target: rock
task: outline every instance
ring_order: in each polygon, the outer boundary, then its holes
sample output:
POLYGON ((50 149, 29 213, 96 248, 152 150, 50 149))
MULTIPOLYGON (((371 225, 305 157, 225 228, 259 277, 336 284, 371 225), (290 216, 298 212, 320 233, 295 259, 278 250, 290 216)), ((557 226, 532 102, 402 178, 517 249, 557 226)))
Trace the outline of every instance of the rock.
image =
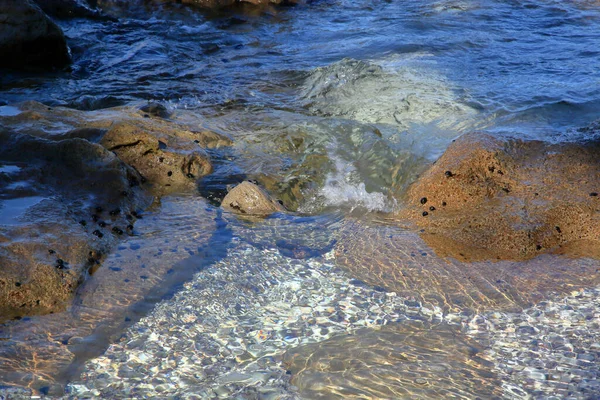
POLYGON ((37 5, 47 14, 54 18, 62 19, 77 18, 85 18, 103 20, 113 19, 103 14, 99 9, 93 9, 82 0, 34 0, 37 5))
POLYGON ((126 122, 115 124, 99 142, 109 150, 115 152, 123 161, 132 166, 152 185, 155 192, 163 193, 182 190, 195 186, 196 180, 212 172, 212 166, 208 157, 196 142, 187 143, 172 135, 168 135, 164 132, 153 132, 150 127, 126 122))
POLYGON ((250 215, 255 215, 266 216, 275 212, 285 211, 284 207, 272 199, 265 191, 255 184, 247 181, 244 181, 230 190, 223 200, 222 207, 239 214, 250 215))
POLYGON ((38 6, 30 0, 0 0, 0 67, 17 68, 24 68, 29 69, 34 68, 51 69, 64 67, 71 62, 70 52, 62 30, 46 16, 38 6))
POLYGON ((277 5, 292 4, 296 4, 300 2, 299 0, 181 0, 180 2, 184 4, 188 4, 205 8, 217 8, 230 6, 235 4, 244 3, 250 4, 258 6, 263 6, 272 4, 277 5))
POLYGON ((79 138, 54 141, 3 131, 0 138, 5 145, 0 150, 0 163, 12 166, 9 172, 0 174, 0 185, 3 195, 0 217, 0 258, 2 262, 0 273, 0 315, 4 318, 61 311, 65 308, 87 271, 101 261, 103 257, 119 239, 107 228, 103 228, 100 223, 113 226, 127 226, 126 214, 139 208, 146 208, 151 199, 139 189, 130 187, 132 182, 141 178, 135 171, 101 146, 79 138), (109 210, 120 210, 119 214, 109 215, 109 210))
POLYGON ((404 297, 413 297, 425 307, 430 309, 438 307, 445 312, 504 310, 517 311, 546 299, 551 294, 568 294, 573 288, 588 287, 600 284, 600 271, 597 260, 575 258, 552 254, 542 254, 535 258, 523 261, 506 260, 469 262, 451 257, 439 257, 419 234, 406 226, 400 226, 397 219, 387 219, 383 225, 379 222, 357 221, 348 218, 341 224, 336 247, 336 264, 347 271, 355 278, 374 286, 381 286, 404 297))
POLYGON ((401 219, 410 221, 423 230, 421 237, 441 256, 450 256, 460 260, 478 260, 491 259, 526 260, 545 252, 599 257, 600 209, 597 196, 590 195, 600 189, 600 161, 597 157, 600 143, 595 142, 585 143, 549 144, 537 141, 501 140, 482 134, 470 134, 457 139, 436 163, 409 188, 405 208, 396 215, 401 219), (427 204, 420 204, 423 197, 427 198, 427 204))
MULTIPOLYGON (((210 171, 211 165, 202 147, 216 148, 232 143, 229 139, 212 132, 190 130, 187 126, 170 121, 143 117, 137 107, 125 107, 89 112, 57 107, 49 107, 37 102, 25 102, 14 107, 18 112, 0 119, 0 176, 0 253, 0 317, 8 318, 59 311, 64 309, 89 270, 94 271, 116 244, 132 232, 136 212, 147 207, 152 199, 147 189, 155 196, 178 190, 196 191, 196 180, 210 171), (138 170, 145 174, 149 185, 142 185, 144 179, 138 170)), ((189 115, 194 126, 199 124, 189 115)))
POLYGON ((159 103, 152 102, 140 107, 140 111, 147 113, 149 116, 153 116, 161 118, 166 119, 170 117, 172 113, 168 109, 168 108, 163 105, 159 103))

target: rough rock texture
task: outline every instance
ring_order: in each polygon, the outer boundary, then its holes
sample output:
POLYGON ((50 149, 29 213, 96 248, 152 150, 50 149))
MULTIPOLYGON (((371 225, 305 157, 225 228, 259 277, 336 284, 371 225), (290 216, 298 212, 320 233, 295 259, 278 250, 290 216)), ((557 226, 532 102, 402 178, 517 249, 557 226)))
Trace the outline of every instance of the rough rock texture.
POLYGON ((450 256, 460 260, 504 259, 515 260, 529 259, 545 252, 599 256, 598 246, 600 238, 600 162, 598 155, 600 144, 596 142, 551 145, 542 142, 513 140, 503 141, 481 134, 468 134, 455 141, 438 161, 409 188, 406 208, 397 215, 402 219, 408 219, 424 230, 421 236, 441 256, 450 256))
POLYGON ((280 211, 285 211, 284 207, 272 199, 265 191, 255 184, 247 181, 244 181, 230 190, 223 200, 222 205, 224 208, 240 214, 249 215, 268 215, 280 211))
POLYGON ((212 172, 212 167, 209 159, 198 144, 184 142, 173 136, 163 135, 150 132, 142 126, 125 122, 117 124, 109 130, 101 140, 101 144, 111 151, 115 152, 123 161, 132 166, 154 187, 155 191, 164 192, 181 190, 194 185, 197 179, 212 172))
POLYGON ((40 8, 30 0, 0 0, 0 67, 17 68, 59 68, 68 65, 71 60, 70 53, 62 30, 44 14, 40 8))
POLYGON ((0 263, 0 317, 8 318, 63 310, 89 269, 97 268, 101 260, 121 239, 132 233, 138 211, 147 207, 152 201, 151 195, 160 195, 177 190, 196 191, 196 179, 211 171, 210 162, 202 147, 214 149, 232 143, 226 138, 213 132, 192 130, 189 126, 156 118, 146 118, 136 106, 90 112, 47 106, 33 101, 16 105, 14 115, 0 117, 0 170, 0 263))
POLYGON ((69 139, 53 141, 10 132, 1 132, 0 137, 5 146, 0 149, 0 162, 7 172, 0 173, 0 186, 2 190, 4 210, 0 210, 0 257, 2 264, 0 279, 0 314, 3 318, 52 312, 64 309, 88 269, 100 262, 104 254, 114 246, 119 236, 129 233, 130 212, 148 205, 150 199, 139 188, 131 187, 132 183, 141 179, 135 171, 101 146, 81 139, 69 139), (19 204, 31 204, 25 211, 19 204))

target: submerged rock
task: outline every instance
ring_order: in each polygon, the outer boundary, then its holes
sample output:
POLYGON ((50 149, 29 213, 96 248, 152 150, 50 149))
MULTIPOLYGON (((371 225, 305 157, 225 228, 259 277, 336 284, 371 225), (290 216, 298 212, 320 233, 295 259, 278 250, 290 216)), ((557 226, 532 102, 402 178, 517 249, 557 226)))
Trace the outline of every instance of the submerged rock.
POLYGON ((227 138, 212 132, 190 130, 188 126, 169 121, 143 118, 136 106, 90 112, 47 106, 33 101, 17 105, 11 115, 0 117, 0 138, 5 145, 0 150, 0 259, 4 268, 0 271, 0 314, 4 319, 34 314, 41 314, 63 310, 88 272, 96 269, 106 254, 125 236, 132 234, 138 210, 147 208, 152 200, 151 195, 162 195, 174 191, 195 192, 197 179, 211 171, 211 164, 203 148, 215 148, 232 143, 227 138))
POLYGON ((471 134, 461 137, 452 144, 440 159, 409 188, 406 200, 406 208, 398 213, 398 217, 412 221, 423 230, 421 237, 441 256, 450 256, 460 260, 504 259, 513 260, 526 260, 546 252, 596 257, 600 256, 597 249, 600 239, 600 204, 597 196, 589 195, 600 191, 600 162, 597 156, 600 146, 598 142, 554 144, 516 140, 504 141, 480 134, 471 134), (422 197, 427 197, 427 205, 420 202, 422 197))
POLYGON ((230 190, 223 200, 222 204, 223 208, 227 209, 239 214, 266 216, 275 212, 284 211, 285 209, 282 205, 273 200, 268 193, 255 184, 247 181, 244 181, 230 190))
POLYGON ((64 67, 71 62, 70 52, 62 30, 46 16, 36 4, 30 0, 0 0, 0 67, 17 68, 41 68, 48 69, 64 67))
POLYGON ((0 185, 3 195, 3 208, 0 212, 0 257, 2 264, 0 275, 0 314, 3 319, 33 314, 41 314, 63 310, 88 270, 102 260, 104 254, 112 248, 118 239, 106 226, 127 226, 126 214, 149 204, 150 198, 138 188, 132 188, 130 182, 141 179, 138 173, 101 146, 79 138, 53 141, 16 133, 2 132, 0 137, 5 144, 0 151, 0 163, 13 167, 0 175, 0 185), (119 214, 110 215, 109 210, 120 210, 119 214))
POLYGON ((402 296, 410 296, 427 308, 441 309, 444 313, 453 312, 481 312, 487 310, 520 310, 545 299, 552 293, 568 293, 575 288, 588 287, 600 284, 600 264, 597 260, 586 258, 579 259, 550 254, 542 254, 535 258, 524 261, 512 261, 508 260, 468 262, 438 256, 419 235, 406 227, 400 227, 397 220, 364 222, 347 219, 341 228, 336 248, 336 258, 338 265, 366 283, 383 287, 402 296))
POLYGON ((458 328, 445 324, 432 324, 406 321, 384 326, 378 329, 361 329, 350 335, 340 335, 321 342, 289 349, 284 356, 284 363, 292 375, 292 384, 298 387, 301 396, 307 398, 329 398, 333 399, 364 398, 498 398, 502 395, 501 380, 490 370, 491 362, 481 355, 483 348, 474 341, 461 336, 458 328))

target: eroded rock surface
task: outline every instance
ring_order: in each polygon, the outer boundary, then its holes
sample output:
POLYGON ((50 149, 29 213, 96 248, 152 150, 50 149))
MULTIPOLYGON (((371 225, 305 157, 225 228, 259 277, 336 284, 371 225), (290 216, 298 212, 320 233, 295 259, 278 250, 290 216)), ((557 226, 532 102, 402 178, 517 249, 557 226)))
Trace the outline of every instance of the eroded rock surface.
POLYGON ((600 238, 600 161, 597 155, 600 150, 598 142, 554 144, 532 141, 511 140, 504 141, 481 134, 470 134, 457 139, 439 160, 409 188, 406 208, 397 214, 399 218, 409 220, 422 229, 422 237, 441 256, 450 256, 464 261, 490 259, 527 260, 546 252, 597 257, 600 238))
POLYGON ((0 0, 0 67, 17 68, 59 68, 68 65, 71 61, 70 53, 62 30, 42 12, 40 8, 31 0, 0 0))
POLYGON ((105 253, 114 246, 120 236, 129 232, 131 212, 149 205, 150 199, 139 187, 132 187, 132 182, 142 179, 135 171, 101 146, 78 138, 53 141, 16 133, 2 132, 0 136, 5 144, 0 151, 0 159, 5 172, 0 173, 3 207, 0 224, 2 271, 0 279, 0 314, 4 318, 57 311, 63 309, 89 268, 99 263, 105 253))
POLYGON ((4 145, 0 151, 0 187, 2 194, 0 205, 0 257, 4 265, 0 275, 1 314, 3 319, 58 311, 64 309, 89 270, 97 268, 104 257, 123 237, 131 234, 139 211, 149 206, 154 196, 176 191, 195 192, 197 179, 211 171, 210 161, 203 148, 215 148, 232 143, 226 137, 200 129, 192 131, 188 126, 155 118, 145 118, 143 112, 134 107, 85 112, 58 107, 49 107, 32 101, 13 106, 14 112, 0 118, 0 136, 4 145))

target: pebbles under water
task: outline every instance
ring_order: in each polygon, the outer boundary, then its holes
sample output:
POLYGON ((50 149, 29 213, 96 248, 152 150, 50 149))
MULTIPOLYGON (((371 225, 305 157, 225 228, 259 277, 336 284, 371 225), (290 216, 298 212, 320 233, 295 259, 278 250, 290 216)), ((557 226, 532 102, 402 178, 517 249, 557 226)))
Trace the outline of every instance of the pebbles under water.
MULTIPOLYGON (((475 315, 450 314, 443 316, 441 311, 424 308, 416 301, 374 288, 352 279, 335 267, 332 252, 314 260, 300 260, 284 257, 275 250, 260 250, 241 243, 222 261, 199 273, 173 298, 158 305, 156 309, 127 331, 120 342, 113 344, 103 356, 89 361, 80 379, 67 386, 68 397, 101 397, 264 398, 285 399, 303 397, 309 393, 291 383, 292 378, 283 361, 284 354, 298 354, 303 347, 341 337, 351 338, 358 329, 363 336, 383 325, 398 326, 407 333, 414 322, 426 327, 424 336, 447 337, 448 326, 460 333, 452 346, 468 342, 484 351, 475 350, 452 368, 475 368, 477 379, 468 373, 473 382, 480 382, 480 375, 489 374, 490 382, 499 379, 502 398, 548 398, 552 396, 575 398, 590 398, 600 395, 596 359, 600 349, 598 289, 577 291, 566 297, 545 302, 519 313, 492 312, 475 315)), ((443 362, 435 357, 419 357, 425 371, 439 371, 443 362)), ((381 380, 358 381, 366 391, 399 376, 374 374, 381 380)), ((414 348, 416 353, 423 351, 436 352, 443 340, 433 340, 414 348)), ((336 393, 322 384, 320 395, 326 398, 339 398, 344 388, 337 385, 336 393)), ((475 384, 472 395, 497 393, 498 388, 475 384)), ((465 397, 451 387, 468 386, 463 377, 460 381, 448 380, 449 392, 465 397)), ((313 360, 322 370, 318 378, 325 383, 330 376, 326 364, 313 360)), ((342 352, 336 355, 343 362, 344 356, 356 359, 356 354, 342 352)), ((354 384, 352 379, 344 379, 341 386, 354 384)), ((373 359, 364 357, 365 369, 373 359)), ((451 353, 448 346, 440 348, 451 353)))

